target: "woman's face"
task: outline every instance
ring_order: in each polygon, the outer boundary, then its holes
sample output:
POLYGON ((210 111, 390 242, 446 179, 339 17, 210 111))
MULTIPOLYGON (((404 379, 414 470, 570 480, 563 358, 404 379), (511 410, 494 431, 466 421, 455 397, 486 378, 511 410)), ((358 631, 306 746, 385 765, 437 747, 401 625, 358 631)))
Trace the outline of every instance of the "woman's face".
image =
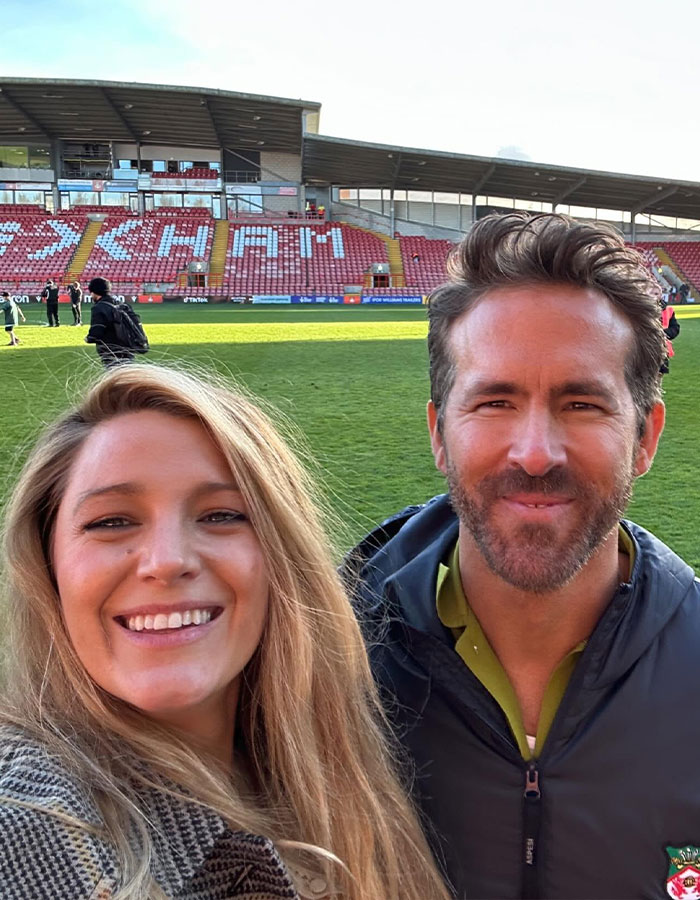
POLYGON ((66 627, 76 652, 92 679, 103 689, 157 719, 215 741, 230 740, 242 671, 258 647, 266 618, 268 599, 266 564, 258 538, 248 520, 246 506, 225 459, 200 424, 153 410, 123 414, 98 426, 89 436, 70 469, 66 489, 58 510, 52 548, 53 563, 66 627))

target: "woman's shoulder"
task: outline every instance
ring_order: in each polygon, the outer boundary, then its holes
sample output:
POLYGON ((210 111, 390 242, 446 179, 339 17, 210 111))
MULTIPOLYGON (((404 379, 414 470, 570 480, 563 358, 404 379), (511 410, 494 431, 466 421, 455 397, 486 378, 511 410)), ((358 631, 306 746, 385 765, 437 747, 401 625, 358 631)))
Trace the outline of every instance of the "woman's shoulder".
POLYGON ((71 771, 58 755, 39 739, 13 726, 0 726, 0 815, 9 815, 18 804, 29 804, 35 808, 56 811, 72 816, 97 827, 100 823, 96 808, 80 778, 71 771))
POLYGON ((100 823, 96 808, 78 782, 57 756, 38 740, 17 729, 1 726, 0 731, 0 879, 3 900, 37 900, 87 896, 110 897, 116 881, 116 866, 113 854, 97 834, 100 823))

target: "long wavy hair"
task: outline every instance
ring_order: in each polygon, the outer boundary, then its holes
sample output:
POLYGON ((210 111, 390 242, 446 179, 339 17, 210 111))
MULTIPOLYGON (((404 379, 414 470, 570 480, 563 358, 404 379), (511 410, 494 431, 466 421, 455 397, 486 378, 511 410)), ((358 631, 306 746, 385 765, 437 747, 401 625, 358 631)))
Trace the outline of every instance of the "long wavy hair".
POLYGON ((155 850, 146 815, 134 800, 133 783, 143 778, 143 767, 177 786, 184 796, 217 812, 231 827, 266 835, 281 847, 301 845, 317 849, 311 856, 345 900, 444 900, 448 897, 414 813, 401 786, 358 625, 337 576, 309 478, 267 415, 228 383, 152 365, 130 365, 108 372, 88 391, 83 400, 44 432, 26 463, 6 510, 4 541, 4 602, 9 605, 1 722, 18 726, 43 742, 96 796, 109 842, 116 848, 122 880, 117 898, 150 898, 163 896, 149 869, 155 850), (88 675, 72 647, 63 619, 50 553, 55 520, 73 461, 94 427, 117 415, 150 409, 199 422, 225 456, 240 488, 269 568, 269 612, 260 645, 244 672, 236 721, 237 753, 248 773, 247 789, 239 789, 234 775, 190 745, 186 739, 101 689, 88 675), (136 832, 141 840, 138 849, 128 837, 136 832))

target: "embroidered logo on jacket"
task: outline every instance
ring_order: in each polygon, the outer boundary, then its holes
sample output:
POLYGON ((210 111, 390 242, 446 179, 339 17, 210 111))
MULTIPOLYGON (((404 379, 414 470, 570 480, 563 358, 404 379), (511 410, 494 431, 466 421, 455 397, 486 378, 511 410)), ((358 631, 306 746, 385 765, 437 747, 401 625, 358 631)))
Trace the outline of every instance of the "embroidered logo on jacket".
POLYGON ((679 848, 669 846, 665 848, 669 858, 669 871, 667 881, 667 893, 675 900, 700 900, 700 848, 690 845, 679 848))

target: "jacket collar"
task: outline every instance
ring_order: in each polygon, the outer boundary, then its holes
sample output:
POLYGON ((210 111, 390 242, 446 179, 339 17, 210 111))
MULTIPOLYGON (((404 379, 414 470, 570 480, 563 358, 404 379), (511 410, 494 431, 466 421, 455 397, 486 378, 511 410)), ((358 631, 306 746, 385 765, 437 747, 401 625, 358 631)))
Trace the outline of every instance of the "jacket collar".
MULTIPOLYGON (((621 585, 601 617, 592 635, 587 649, 586 687, 602 686, 622 676, 645 651, 674 614, 696 582, 693 570, 657 538, 636 524, 623 520, 622 525, 631 537, 635 548, 635 562, 628 583, 621 585)), ((408 516, 395 533, 364 566, 362 575, 377 603, 383 593, 389 604, 388 615, 425 634, 429 634, 452 646, 454 642, 449 630, 441 626, 436 613, 436 583, 438 566, 453 546, 458 534, 458 520, 451 508, 447 495, 440 495, 421 507, 411 508, 408 516)))

